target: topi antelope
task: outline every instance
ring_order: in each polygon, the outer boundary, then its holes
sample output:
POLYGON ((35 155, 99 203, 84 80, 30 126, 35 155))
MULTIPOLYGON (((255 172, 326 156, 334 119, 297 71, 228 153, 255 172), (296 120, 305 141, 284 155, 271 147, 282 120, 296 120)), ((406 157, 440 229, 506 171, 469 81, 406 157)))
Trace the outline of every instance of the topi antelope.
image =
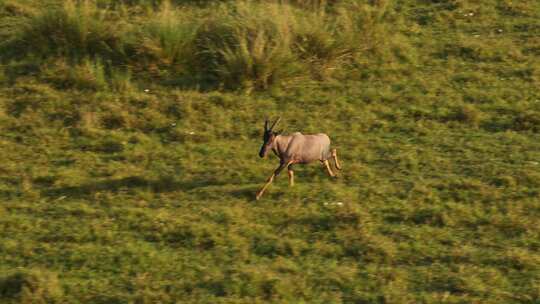
POLYGON ((329 159, 333 159, 337 169, 342 170, 338 161, 336 149, 330 149, 330 139, 326 134, 322 133, 310 135, 305 135, 298 132, 286 136, 274 131, 274 128, 280 120, 280 117, 268 129, 268 120, 265 121, 264 129, 263 144, 258 155, 262 158, 266 157, 270 149, 280 158, 280 165, 268 179, 266 183, 256 196, 258 201, 268 186, 272 183, 275 177, 287 166, 290 187, 294 185, 294 172, 291 165, 298 164, 306 164, 318 160, 326 167, 328 174, 332 177, 336 177, 329 164, 329 159))

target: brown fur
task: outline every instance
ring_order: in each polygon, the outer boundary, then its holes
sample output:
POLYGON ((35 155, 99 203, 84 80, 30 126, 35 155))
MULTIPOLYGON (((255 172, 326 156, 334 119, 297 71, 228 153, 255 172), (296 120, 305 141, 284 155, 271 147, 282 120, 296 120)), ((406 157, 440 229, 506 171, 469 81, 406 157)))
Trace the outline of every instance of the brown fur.
POLYGON ((273 151, 275 155, 279 157, 281 163, 278 167, 268 179, 266 183, 261 190, 257 193, 256 198, 258 200, 277 175, 286 167, 288 168, 289 182, 290 186, 294 186, 294 172, 292 169, 292 164, 306 164, 319 160, 325 167, 329 175, 333 177, 337 177, 331 168, 328 160, 332 159, 337 169, 342 169, 337 159, 337 153, 336 149, 330 149, 330 139, 326 134, 322 133, 307 135, 297 132, 290 135, 281 135, 273 130, 279 119, 268 130, 268 121, 265 122, 265 131, 263 141, 259 155, 264 158, 268 154, 269 150, 273 151))

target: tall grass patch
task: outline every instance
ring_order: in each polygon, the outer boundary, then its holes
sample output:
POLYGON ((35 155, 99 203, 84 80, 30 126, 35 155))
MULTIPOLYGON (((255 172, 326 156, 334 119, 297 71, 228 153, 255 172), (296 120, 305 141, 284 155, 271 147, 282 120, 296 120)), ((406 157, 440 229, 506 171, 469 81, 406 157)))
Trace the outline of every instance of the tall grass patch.
POLYGON ((210 6, 206 8, 173 5, 171 1, 163 1, 157 8, 129 7, 122 9, 108 9, 93 1, 69 1, 58 4, 50 4, 19 16, 20 18, 0 31, 0 36, 7 38, 0 45, 0 49, 6 58, 18 60, 50 57, 61 58, 71 65, 82 65, 86 59, 99 61, 109 69, 113 67, 134 72, 141 79, 159 79, 163 83, 194 87, 253 90, 266 90, 273 86, 291 85, 308 81, 323 81, 337 76, 336 71, 347 72, 352 63, 363 53, 376 47, 389 33, 383 25, 387 6, 378 2, 372 5, 345 1, 328 4, 322 2, 311 5, 274 2, 231 1, 210 6))
POLYGON ((40 68, 40 78, 58 89, 74 89, 86 91, 105 91, 109 90, 116 91, 128 91, 136 88, 132 79, 132 72, 127 68, 119 67, 105 63, 99 58, 94 59, 87 57, 78 62, 71 63, 62 58, 51 60, 40 68))
POLYGON ((367 44, 373 41, 372 36, 381 34, 373 23, 370 5, 358 5, 345 3, 340 6, 317 5, 310 9, 300 9, 290 5, 269 2, 265 3, 257 3, 239 1, 220 6, 217 14, 210 16, 198 32, 196 41, 199 52, 199 71, 203 71, 209 81, 217 81, 220 86, 231 89, 242 88, 246 89, 264 90, 274 85, 294 83, 298 80, 325 80, 331 77, 336 70, 344 70, 357 54, 370 48, 367 44))
POLYGON ((81 90, 103 90, 108 88, 108 81, 105 66, 100 59, 93 60, 86 58, 79 63, 69 64, 66 60, 60 59, 56 60, 45 66, 41 69, 42 78, 60 89, 75 88, 81 90))
POLYGON ((23 270, 12 272, 0 277, 0 297, 7 301, 7 303, 60 303, 60 300, 63 295, 63 290, 56 274, 45 270, 32 269, 30 270, 23 270))
POLYGON ((203 29, 198 33, 197 44, 202 56, 200 64, 208 63, 207 69, 201 65, 201 70, 209 74, 214 79, 210 79, 227 88, 265 89, 274 84, 286 81, 301 75, 296 55, 292 52, 292 45, 294 41, 296 20, 297 17, 290 6, 269 3, 261 4, 256 4, 245 2, 239 2, 232 5, 224 5, 219 9, 219 13, 209 18, 203 29))
POLYGON ((194 42, 196 32, 201 22, 195 9, 186 7, 181 9, 174 6, 168 1, 164 1, 157 10, 152 10, 150 14, 145 18, 145 22, 137 36, 135 48, 138 60, 134 64, 137 70, 145 70, 155 77, 168 77, 172 78, 185 77, 192 72, 190 64, 195 58, 197 53, 194 42))
POLYGON ((95 57, 122 62, 127 54, 124 52, 126 44, 126 23, 116 16, 114 12, 99 8, 94 1, 87 0, 78 2, 68 0, 59 5, 45 4, 41 9, 29 12, 27 15, 19 16, 18 20, 3 29, 3 36, 7 36, 6 40, 0 44, 0 49, 5 56, 18 58, 33 55, 42 57, 51 56, 59 56, 74 59, 81 59, 85 57, 95 57))

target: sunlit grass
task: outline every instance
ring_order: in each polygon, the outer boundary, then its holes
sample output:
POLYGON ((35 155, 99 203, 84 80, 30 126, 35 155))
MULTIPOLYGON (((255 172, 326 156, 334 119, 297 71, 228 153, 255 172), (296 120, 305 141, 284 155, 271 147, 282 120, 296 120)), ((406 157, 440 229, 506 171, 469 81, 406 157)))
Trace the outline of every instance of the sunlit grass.
POLYGON ((30 1, 0 1, 0 35, 3 39, 0 71, 0 302, 11 303, 532 303, 539 302, 540 135, 539 52, 537 4, 532 2, 416 1, 410 3, 383 1, 345 1, 237 2, 210 6, 192 1, 84 1, 42 6, 30 1), (337 180, 330 179, 319 164, 295 166, 296 186, 289 188, 286 174, 280 175, 259 202, 253 196, 278 163, 276 157, 258 158, 264 118, 282 116, 281 126, 286 132, 329 133, 344 168, 337 180), (48 48, 33 49, 29 46, 45 41, 48 48))

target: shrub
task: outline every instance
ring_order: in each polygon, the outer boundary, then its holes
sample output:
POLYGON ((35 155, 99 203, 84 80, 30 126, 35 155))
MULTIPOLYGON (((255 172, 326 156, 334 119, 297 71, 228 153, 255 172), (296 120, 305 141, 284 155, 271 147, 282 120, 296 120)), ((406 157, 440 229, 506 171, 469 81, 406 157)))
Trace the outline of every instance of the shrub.
POLYGON ((265 3, 255 4, 250 2, 238 1, 233 4, 222 5, 217 13, 211 15, 199 29, 195 40, 198 57, 196 69, 210 82, 218 82, 221 86, 231 89, 241 88, 263 90, 273 85, 308 79, 324 80, 332 76, 333 71, 344 69, 348 60, 352 60, 358 53, 374 47, 379 39, 373 39, 382 31, 376 25, 382 17, 379 11, 365 5, 350 4, 336 5, 330 9, 323 5, 316 5, 314 9, 301 10, 287 4, 265 3))
POLYGON ((532 111, 527 111, 516 116, 513 122, 513 126, 514 130, 521 131, 525 131, 540 132, 540 113, 532 111))
POLYGON ((188 68, 196 53, 194 42, 196 32, 200 22, 192 9, 185 8, 181 10, 171 6, 170 1, 164 1, 156 12, 154 10, 138 35, 136 48, 138 61, 138 66, 146 69, 155 76, 160 76, 161 70, 171 70, 175 78, 178 74, 185 75, 189 73, 188 68))
POLYGON ((311 13, 303 15, 296 30, 295 52, 306 62, 314 79, 319 80, 325 80, 333 75, 334 71, 341 70, 357 56, 365 51, 375 48, 382 40, 383 35, 379 35, 383 27, 379 26, 385 7, 374 7, 353 2, 345 2, 339 5, 334 5, 331 10, 324 5, 311 13))
POLYGON ((186 86, 252 90, 265 90, 276 85, 285 85, 312 80, 322 81, 333 77, 336 71, 346 71, 354 59, 364 52, 377 49, 387 31, 382 23, 389 10, 387 1, 377 1, 372 5, 354 2, 296 1, 292 4, 276 2, 225 1, 208 9, 173 6, 170 1, 157 1, 147 5, 146 11, 142 7, 111 10, 103 7, 118 7, 114 1, 76 1, 70 0, 60 5, 48 5, 14 18, 13 23, 0 28, 0 38, 7 38, 0 45, 0 52, 8 59, 24 60, 34 57, 36 62, 45 57, 52 57, 64 62, 60 73, 52 72, 48 77, 54 82, 83 88, 104 89, 109 82, 114 89, 129 87, 131 71, 143 78, 159 79, 163 83, 186 86))
POLYGON ((472 126, 478 126, 481 117, 481 113, 477 108, 472 105, 463 105, 455 108, 453 113, 453 117, 452 118, 457 121, 468 124, 472 126))
POLYGON ((85 90, 102 90, 108 87, 106 68, 100 59, 92 60, 86 57, 81 63, 72 65, 64 60, 60 59, 42 68, 42 77, 59 88, 75 88, 85 90))
POLYGON ((64 56, 70 58, 80 59, 90 56, 122 61, 124 57, 125 35, 123 24, 119 22, 112 24, 110 13, 106 10, 98 8, 95 2, 87 0, 77 4, 71 0, 67 0, 61 6, 46 5, 40 10, 27 16, 19 16, 18 21, 9 26, 9 30, 4 30, 4 35, 9 34, 7 39, 0 46, 2 53, 7 54, 11 57, 19 58, 23 56, 34 55, 43 56, 64 56))
POLYGON ((294 37, 295 16, 290 6, 266 3, 257 5, 245 2, 238 2, 233 5, 222 5, 216 14, 210 17, 198 33, 196 42, 200 57, 198 63, 201 72, 209 75, 208 80, 219 82, 223 87, 233 89, 241 87, 248 89, 265 89, 274 84, 285 81, 302 73, 295 55, 291 49, 294 37))
POLYGON ((56 303, 60 303, 60 300, 63 295, 63 290, 57 278, 56 274, 47 271, 37 270, 26 270, 22 271, 17 271, 0 278, 0 298, 15 300, 18 303, 30 303, 35 304, 56 303))
POLYGON ((5 73, 5 69, 4 66, 0 65, 0 84, 3 84, 7 82, 7 77, 5 73))
POLYGON ((110 73, 110 85, 113 90, 118 92, 123 91, 130 91, 134 88, 132 82, 131 83, 132 77, 130 70, 112 69, 110 73))

